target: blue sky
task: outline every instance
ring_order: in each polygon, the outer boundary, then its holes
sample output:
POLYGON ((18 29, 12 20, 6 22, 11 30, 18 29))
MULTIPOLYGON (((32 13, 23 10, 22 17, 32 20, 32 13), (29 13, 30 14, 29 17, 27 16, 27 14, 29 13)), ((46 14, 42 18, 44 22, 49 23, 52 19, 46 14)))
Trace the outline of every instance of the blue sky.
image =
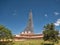
POLYGON ((24 30, 27 25, 29 14, 30 9, 32 9, 33 18, 34 32, 37 33, 41 33, 43 29, 43 26, 49 23, 54 23, 56 27, 56 29, 60 30, 60 0, 0 0, 0 24, 3 24, 4 25, 11 30, 13 34, 18 34, 24 30))

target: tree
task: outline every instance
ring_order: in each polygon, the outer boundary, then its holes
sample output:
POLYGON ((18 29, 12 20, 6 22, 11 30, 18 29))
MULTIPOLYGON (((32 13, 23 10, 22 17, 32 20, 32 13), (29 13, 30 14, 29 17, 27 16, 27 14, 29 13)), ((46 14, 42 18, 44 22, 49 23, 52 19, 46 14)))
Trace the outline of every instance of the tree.
POLYGON ((0 25, 0 38, 1 45, 4 45, 2 44, 7 45, 8 45, 8 43, 2 42, 1 41, 2 39, 4 41, 5 40, 9 42, 9 44, 13 43, 9 41, 12 39, 12 34, 10 30, 4 26, 2 25, 0 25))
POLYGON ((48 24, 44 26, 44 32, 43 30, 44 38, 43 36, 44 41, 49 41, 54 42, 58 42, 58 34, 59 34, 58 30, 55 29, 55 25, 52 23, 50 24, 48 24))

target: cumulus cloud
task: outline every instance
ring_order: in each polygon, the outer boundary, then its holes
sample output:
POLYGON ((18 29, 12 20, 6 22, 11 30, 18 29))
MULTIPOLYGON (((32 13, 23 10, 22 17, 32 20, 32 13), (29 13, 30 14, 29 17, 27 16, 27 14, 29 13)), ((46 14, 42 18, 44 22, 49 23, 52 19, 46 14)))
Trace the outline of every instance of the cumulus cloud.
POLYGON ((59 18, 56 22, 55 24, 54 22, 55 26, 60 26, 60 20, 59 18))
POLYGON ((54 12, 55 15, 59 15, 60 13, 58 12, 54 12))

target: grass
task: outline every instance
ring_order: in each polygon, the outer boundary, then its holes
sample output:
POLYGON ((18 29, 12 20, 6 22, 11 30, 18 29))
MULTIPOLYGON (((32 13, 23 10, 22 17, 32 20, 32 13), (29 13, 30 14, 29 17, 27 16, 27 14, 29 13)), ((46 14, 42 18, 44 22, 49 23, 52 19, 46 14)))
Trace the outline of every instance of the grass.
MULTIPOLYGON (((36 40, 38 39, 33 39, 35 40, 30 40, 20 41, 16 41, 15 40, 14 45, 42 45, 43 42, 45 42, 41 39, 36 40)), ((56 45, 60 45, 60 40, 58 44, 54 44, 56 45)))

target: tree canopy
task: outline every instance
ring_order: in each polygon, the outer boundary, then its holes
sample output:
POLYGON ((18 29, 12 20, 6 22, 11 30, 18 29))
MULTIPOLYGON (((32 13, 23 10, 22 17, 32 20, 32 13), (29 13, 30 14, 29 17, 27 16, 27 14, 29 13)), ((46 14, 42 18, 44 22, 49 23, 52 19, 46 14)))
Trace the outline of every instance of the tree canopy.
MULTIPOLYGON (((10 39, 12 39, 12 34, 11 31, 9 29, 2 25, 0 25, 0 42, 2 39, 3 41, 6 40, 6 41, 10 39)), ((3 42, 1 43, 1 45, 9 45, 8 43, 5 43, 3 42)), ((8 41, 9 42, 9 41, 8 41)))
POLYGON ((11 39, 12 38, 12 34, 10 30, 4 26, 2 25, 0 25, 0 39, 11 39))
POLYGON ((58 37, 59 31, 55 29, 55 25, 52 23, 50 24, 48 24, 44 26, 44 28, 43 32, 44 36, 43 38, 46 42, 47 40, 50 41, 57 42, 58 41, 58 37))

